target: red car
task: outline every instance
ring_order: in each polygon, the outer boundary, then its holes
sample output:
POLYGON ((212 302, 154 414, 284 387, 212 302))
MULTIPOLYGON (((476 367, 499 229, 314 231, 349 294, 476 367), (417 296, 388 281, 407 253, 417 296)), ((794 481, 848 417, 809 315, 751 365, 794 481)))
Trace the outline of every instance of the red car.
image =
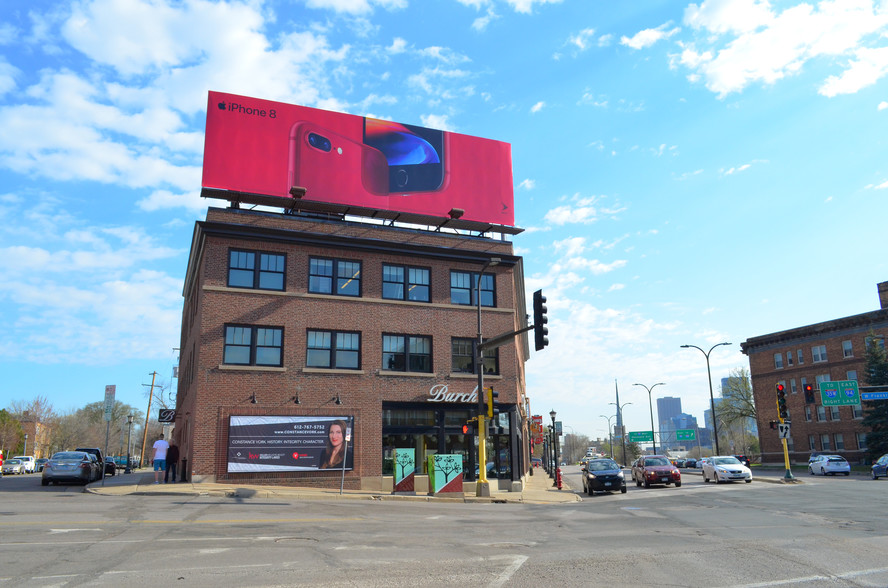
POLYGON ((648 488, 653 484, 674 484, 676 488, 681 486, 681 475, 679 470, 670 461, 666 456, 660 455, 641 456, 633 463, 631 473, 637 487, 643 485, 648 488))

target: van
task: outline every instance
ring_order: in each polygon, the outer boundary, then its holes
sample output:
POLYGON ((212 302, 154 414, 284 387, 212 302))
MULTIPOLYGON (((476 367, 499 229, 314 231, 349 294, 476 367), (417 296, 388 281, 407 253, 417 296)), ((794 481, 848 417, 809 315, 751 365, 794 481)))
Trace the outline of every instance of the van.
POLYGON ((11 459, 21 460, 25 467, 25 473, 32 473, 36 472, 36 461, 34 456, 15 456, 11 459))

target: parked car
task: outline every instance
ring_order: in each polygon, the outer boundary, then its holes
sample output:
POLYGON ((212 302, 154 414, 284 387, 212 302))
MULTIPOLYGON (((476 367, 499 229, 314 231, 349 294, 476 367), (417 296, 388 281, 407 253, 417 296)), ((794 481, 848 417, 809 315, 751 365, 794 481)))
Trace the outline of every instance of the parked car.
POLYGON ((822 455, 822 453, 820 452, 814 451, 810 453, 808 461, 809 464, 813 462, 818 456, 822 455))
POLYGON ((623 471, 615 461, 609 458, 596 458, 588 461, 582 471, 583 489, 589 496, 593 496, 595 491, 620 491, 622 494, 627 492, 626 484, 623 471))
POLYGON ((747 467, 747 468, 751 466, 751 462, 749 458, 747 456, 743 455, 734 455, 734 457, 740 461, 743 465, 747 467))
POLYGON ((704 460, 702 471, 703 481, 708 482, 711 478, 717 483, 732 481, 744 481, 749 484, 753 478, 751 470, 743 464, 734 456, 713 456, 704 460))
POLYGON ((46 458, 40 458, 35 461, 36 469, 37 472, 42 472, 44 467, 44 464, 49 460, 46 458))
POLYGON ((25 463, 19 459, 13 458, 4 461, 2 467, 2 474, 6 475, 17 474, 22 474, 26 473, 25 467, 25 463))
POLYGON ((884 477, 888 476, 888 453, 880 457, 872 466, 872 472, 871 470, 872 479, 876 480, 880 477, 884 477))
POLYGON ((105 468, 101 465, 105 463, 105 460, 102 451, 98 448, 76 448, 75 451, 80 451, 88 453, 92 455, 96 458, 97 464, 99 464, 99 468, 97 476, 93 479, 102 479, 104 476, 105 468))
POLYGON ((34 473, 36 470, 36 465, 34 456, 25 456, 13 456, 12 459, 16 459, 21 461, 25 466, 25 473, 34 473))
POLYGON ((109 456, 110 457, 105 457, 105 466, 104 471, 105 475, 109 476, 113 476, 116 474, 116 470, 117 466, 113 458, 109 456))
POLYGON ((633 463, 631 473, 637 487, 643 484, 647 489, 653 484, 674 484, 676 488, 681 486, 681 474, 679 470, 673 466, 666 456, 661 455, 645 456, 640 457, 633 463))
POLYGON ((819 473, 822 475, 835 475, 840 473, 849 476, 850 474, 850 465, 844 457, 837 455, 818 455, 814 461, 810 462, 808 467, 810 476, 819 473))
POLYGON ((52 482, 73 482, 87 484, 101 476, 98 463, 94 455, 81 451, 64 451, 55 453, 45 465, 42 475, 41 484, 46 486, 52 482))

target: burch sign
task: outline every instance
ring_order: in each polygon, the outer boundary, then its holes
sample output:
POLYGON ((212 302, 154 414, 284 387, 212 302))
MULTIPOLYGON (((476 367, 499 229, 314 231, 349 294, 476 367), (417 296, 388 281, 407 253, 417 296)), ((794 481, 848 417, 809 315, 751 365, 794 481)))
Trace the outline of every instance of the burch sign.
MULTIPOLYGON (((452 209, 460 209, 462 219, 510 226, 514 224, 511 149, 507 143, 440 130, 218 92, 209 92, 202 184, 203 188, 281 198, 282 208, 293 204, 292 187, 305 188, 304 200, 446 218, 452 209)), ((212 197, 227 197, 210 191, 212 197)))

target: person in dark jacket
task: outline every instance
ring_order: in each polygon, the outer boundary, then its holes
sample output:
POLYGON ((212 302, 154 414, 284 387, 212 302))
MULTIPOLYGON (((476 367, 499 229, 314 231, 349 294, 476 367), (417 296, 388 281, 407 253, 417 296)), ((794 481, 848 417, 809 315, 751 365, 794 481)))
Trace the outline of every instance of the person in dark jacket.
POLYGON ((179 451, 177 445, 171 444, 167 451, 166 462, 166 467, 164 477, 164 483, 167 483, 171 472, 171 482, 176 483, 177 465, 179 458, 179 451))

